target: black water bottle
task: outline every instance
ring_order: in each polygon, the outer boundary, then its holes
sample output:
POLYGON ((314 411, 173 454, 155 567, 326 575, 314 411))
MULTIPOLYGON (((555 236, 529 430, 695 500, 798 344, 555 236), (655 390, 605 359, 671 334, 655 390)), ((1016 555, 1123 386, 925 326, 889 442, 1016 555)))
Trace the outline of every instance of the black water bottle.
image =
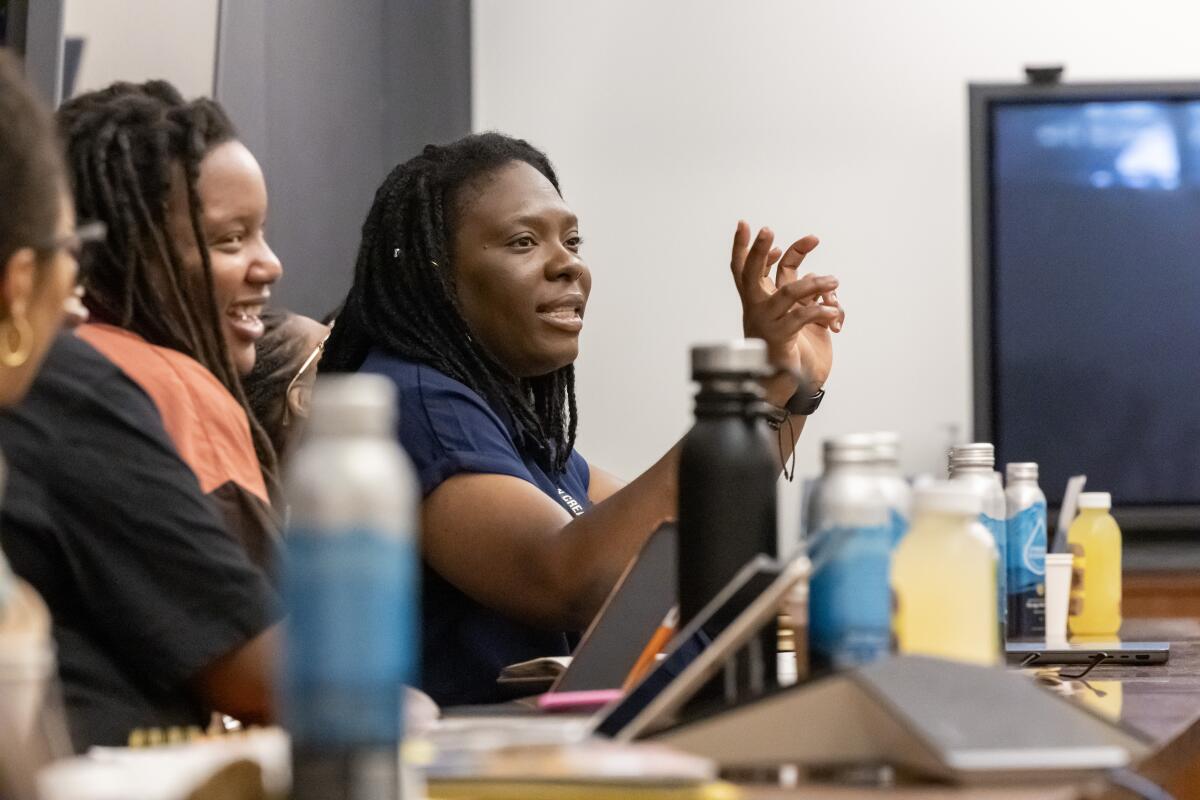
MULTIPOLYGON (((764 393, 760 380, 769 373, 765 341, 750 339, 692 348, 692 378, 699 383, 695 406, 696 423, 683 440, 679 471, 679 550, 678 571, 681 626, 687 624, 731 579, 752 558, 760 554, 776 555, 776 482, 780 466, 764 415, 764 393)), ((771 642, 768 669, 773 674, 775 648, 771 642)))

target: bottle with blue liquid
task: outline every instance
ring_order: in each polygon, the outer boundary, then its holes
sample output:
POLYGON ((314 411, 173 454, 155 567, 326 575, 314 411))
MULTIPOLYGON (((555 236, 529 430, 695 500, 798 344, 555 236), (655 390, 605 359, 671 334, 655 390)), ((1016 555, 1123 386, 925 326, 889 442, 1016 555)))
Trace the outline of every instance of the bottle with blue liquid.
POLYGON ((1010 638, 1039 640, 1045 637, 1045 559, 1047 548, 1047 518, 1046 499, 1038 484, 1038 464, 1030 462, 1007 464, 1008 488, 1006 492, 1008 552, 1007 574, 1008 586, 1008 634, 1010 638))
POLYGON ((998 641, 1006 641, 1008 598, 1007 581, 1008 539, 1006 530, 1007 506, 1002 480, 995 470, 994 446, 989 443, 972 443, 952 447, 949 454, 949 477, 951 481, 960 481, 969 485, 981 496, 983 503, 980 521, 992 536, 997 552, 997 597, 998 641))
POLYGON ((913 500, 913 493, 909 484, 901 474, 899 463, 900 434, 892 432, 879 432, 874 434, 876 458, 875 466, 880 486, 889 510, 889 519, 893 536, 893 548, 903 538, 909 527, 913 500))
POLYGON ((292 514, 287 530, 283 588, 288 613, 280 708, 292 742, 294 800, 394 800, 401 795, 400 744, 403 732, 405 684, 416 681, 419 659, 417 542, 419 493, 411 463, 395 439, 396 394, 392 382, 381 376, 358 374, 319 378, 314 391, 306 441, 296 454, 285 481, 292 514))
POLYGON ((878 467, 878 440, 874 434, 853 434, 827 440, 824 444, 824 474, 810 496, 806 527, 808 554, 813 566, 809 589, 809 658, 814 671, 849 668, 873 661, 888 654, 891 644, 891 594, 889 582, 890 559, 895 537, 888 502, 880 483, 878 467))

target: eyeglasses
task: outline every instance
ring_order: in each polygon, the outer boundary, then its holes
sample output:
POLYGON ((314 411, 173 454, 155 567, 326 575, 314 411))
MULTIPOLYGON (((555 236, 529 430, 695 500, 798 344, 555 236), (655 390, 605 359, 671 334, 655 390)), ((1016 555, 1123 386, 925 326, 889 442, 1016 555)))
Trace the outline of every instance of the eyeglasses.
POLYGON ((77 262, 82 258, 85 248, 89 245, 105 241, 107 230, 105 224, 99 221, 91 221, 77 226, 75 230, 70 233, 56 237, 46 246, 42 249, 49 251, 66 250, 77 262))
POLYGON ((323 355, 328 338, 332 331, 332 324, 331 329, 304 361, 295 375, 288 384, 284 395, 285 399, 283 418, 283 424, 288 426, 291 416, 291 405, 290 401, 291 393, 305 373, 318 362, 323 355))

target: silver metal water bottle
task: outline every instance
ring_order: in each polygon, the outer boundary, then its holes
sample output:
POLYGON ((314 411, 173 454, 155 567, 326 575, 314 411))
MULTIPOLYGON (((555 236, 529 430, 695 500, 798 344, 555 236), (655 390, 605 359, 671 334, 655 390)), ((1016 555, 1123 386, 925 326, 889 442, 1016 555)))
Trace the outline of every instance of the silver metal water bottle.
POLYGON ((294 800, 395 800, 402 790, 399 746, 403 733, 404 684, 415 682, 419 662, 418 489, 410 461, 395 440, 396 392, 390 380, 382 376, 359 374, 320 377, 314 390, 306 440, 293 459, 284 485, 291 505, 284 570, 284 596, 288 614, 281 703, 282 716, 292 738, 294 800))
POLYGON ((893 535, 893 546, 898 543, 907 531, 911 515, 912 497, 912 489, 901 473, 899 463, 899 454, 900 440, 899 434, 892 432, 878 432, 871 435, 875 438, 875 467, 881 490, 887 503, 889 511, 889 520, 893 535))
POLYGON ((1002 644, 1006 639, 1007 585, 1007 540, 1006 527, 1007 509, 1003 483, 994 468, 995 457, 993 444, 987 443, 972 443, 952 447, 948 456, 950 480, 968 483, 983 499, 983 511, 980 516, 980 521, 993 537, 997 551, 997 572, 999 639, 1002 644))
POLYGON ((1045 559, 1047 547, 1047 518, 1046 499, 1038 484, 1038 464, 1030 462, 1007 464, 1008 487, 1006 491, 1008 555, 1007 561, 1008 591, 1008 634, 1011 639, 1042 639, 1045 635, 1045 559))
POLYGON ((824 473, 810 496, 806 540, 813 566, 809 589, 809 623, 808 638, 810 663, 815 671, 846 668, 868 663, 888 654, 891 642, 891 604, 889 574, 891 552, 894 542, 888 507, 877 469, 877 438, 872 434, 853 434, 824 441, 824 473))

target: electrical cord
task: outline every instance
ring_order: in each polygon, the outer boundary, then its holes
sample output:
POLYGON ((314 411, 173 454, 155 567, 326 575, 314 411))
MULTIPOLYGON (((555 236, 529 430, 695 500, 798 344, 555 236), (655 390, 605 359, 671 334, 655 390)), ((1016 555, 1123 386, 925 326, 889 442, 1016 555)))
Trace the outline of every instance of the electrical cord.
POLYGON ((1157 784, 1128 768, 1119 768, 1108 771, 1107 778, 1113 785, 1127 790, 1142 800, 1176 800, 1173 796, 1157 784))

